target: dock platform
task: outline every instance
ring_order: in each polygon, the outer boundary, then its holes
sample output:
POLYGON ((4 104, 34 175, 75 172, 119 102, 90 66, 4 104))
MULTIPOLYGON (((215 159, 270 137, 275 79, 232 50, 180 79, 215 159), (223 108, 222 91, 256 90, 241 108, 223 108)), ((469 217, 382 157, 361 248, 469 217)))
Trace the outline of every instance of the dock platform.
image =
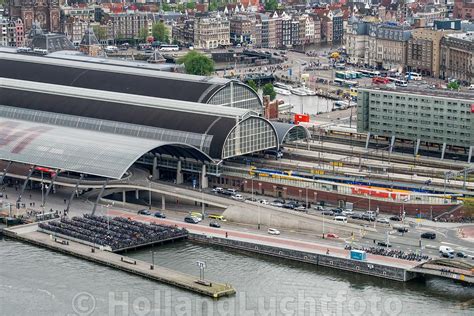
POLYGON ((38 231, 38 224, 28 224, 2 230, 5 236, 58 252, 80 258, 124 271, 163 283, 171 285, 203 295, 215 298, 232 295, 237 291, 229 284, 219 283, 209 280, 199 282, 199 277, 183 273, 159 266, 154 265, 152 270, 150 263, 107 251, 99 250, 83 244, 70 240, 66 243, 56 242, 52 236, 38 231))

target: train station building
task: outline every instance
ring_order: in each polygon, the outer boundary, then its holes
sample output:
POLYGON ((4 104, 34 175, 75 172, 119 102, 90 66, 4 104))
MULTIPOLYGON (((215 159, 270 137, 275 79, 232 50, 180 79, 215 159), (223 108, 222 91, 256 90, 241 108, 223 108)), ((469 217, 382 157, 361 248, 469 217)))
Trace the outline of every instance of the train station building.
POLYGON ((138 162, 151 168, 153 177, 158 178, 165 174, 179 183, 186 181, 186 177, 197 178, 200 185, 207 188, 207 175, 219 175, 219 166, 227 159, 271 149, 278 150, 280 144, 307 138, 309 134, 305 128, 283 123, 273 123, 262 117, 263 104, 260 98, 253 89, 240 82, 224 79, 194 76, 147 69, 135 68, 129 65, 99 64, 85 60, 75 60, 0 52, 0 139, 0 153, 4 168, 19 163, 119 180, 132 165, 138 162))

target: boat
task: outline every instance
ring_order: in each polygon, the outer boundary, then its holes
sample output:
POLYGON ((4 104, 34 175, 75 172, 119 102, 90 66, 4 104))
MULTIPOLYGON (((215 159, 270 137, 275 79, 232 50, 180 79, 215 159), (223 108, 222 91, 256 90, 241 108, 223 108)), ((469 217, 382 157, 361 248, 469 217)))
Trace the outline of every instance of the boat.
POLYGON ((289 85, 279 82, 275 82, 274 84, 274 88, 275 87, 286 90, 291 90, 293 87, 289 85))
POLYGON ((292 91, 290 92, 296 95, 302 96, 306 96, 308 95, 304 89, 300 88, 293 88, 289 91, 292 91))
POLYGON ((334 102, 334 109, 336 110, 340 110, 348 108, 350 106, 349 102, 341 100, 337 100, 339 101, 334 102))
POLYGON ((274 87, 274 91, 278 94, 283 95, 287 95, 285 96, 291 95, 291 92, 285 89, 280 88, 276 87, 274 87))
POLYGON ((302 87, 301 90, 305 92, 307 92, 305 93, 309 96, 315 96, 317 93, 309 88, 307 87, 302 87))

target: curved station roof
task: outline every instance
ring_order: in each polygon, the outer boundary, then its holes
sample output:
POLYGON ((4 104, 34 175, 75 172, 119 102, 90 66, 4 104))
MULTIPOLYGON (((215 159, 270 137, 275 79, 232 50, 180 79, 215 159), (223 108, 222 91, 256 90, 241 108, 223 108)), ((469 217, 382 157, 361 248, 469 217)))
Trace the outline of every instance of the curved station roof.
POLYGON ((67 60, 49 57, 25 55, 13 53, 0 52, 0 77, 46 83, 57 84, 68 86, 126 93, 147 96, 193 102, 206 103, 219 91, 232 84, 244 87, 258 99, 258 95, 250 88, 242 83, 228 79, 213 77, 198 76, 139 68, 127 67, 116 65, 95 63, 77 60, 67 60))
POLYGON ((285 143, 302 139, 306 139, 311 137, 310 133, 306 127, 299 125, 295 125, 282 122, 271 122, 277 133, 280 146, 285 143))
POLYGON ((65 127, 0 117, 0 157, 4 160, 36 165, 50 168, 94 175, 110 178, 120 179, 132 164, 139 158, 149 152, 164 153, 180 157, 189 157, 205 161, 210 159, 205 153, 187 144, 167 142, 88 130, 65 127))

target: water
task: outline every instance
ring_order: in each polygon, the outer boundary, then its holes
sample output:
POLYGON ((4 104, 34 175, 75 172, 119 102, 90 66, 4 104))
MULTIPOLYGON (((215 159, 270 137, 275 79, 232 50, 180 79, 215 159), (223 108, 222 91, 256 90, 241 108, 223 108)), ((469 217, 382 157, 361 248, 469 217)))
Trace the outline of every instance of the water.
MULTIPOLYGON (((106 267, 11 240, 0 240, 0 307, 2 315, 199 315, 264 315, 271 310, 270 315, 351 315, 401 315, 409 313, 413 315, 473 315, 474 289, 447 281, 435 279, 405 283, 385 280, 271 258, 230 252, 223 249, 198 245, 186 241, 157 248, 154 263, 198 276, 197 260, 206 261, 206 278, 231 283, 238 291, 238 295, 217 301, 106 267)), ((151 261, 150 249, 127 254, 136 258, 151 261)))
POLYGON ((300 96, 292 94, 288 96, 282 95, 277 95, 277 99, 281 99, 285 101, 285 104, 291 104, 295 107, 290 111, 297 113, 303 113, 313 115, 320 113, 330 112, 333 108, 334 100, 329 99, 316 96, 300 96))

